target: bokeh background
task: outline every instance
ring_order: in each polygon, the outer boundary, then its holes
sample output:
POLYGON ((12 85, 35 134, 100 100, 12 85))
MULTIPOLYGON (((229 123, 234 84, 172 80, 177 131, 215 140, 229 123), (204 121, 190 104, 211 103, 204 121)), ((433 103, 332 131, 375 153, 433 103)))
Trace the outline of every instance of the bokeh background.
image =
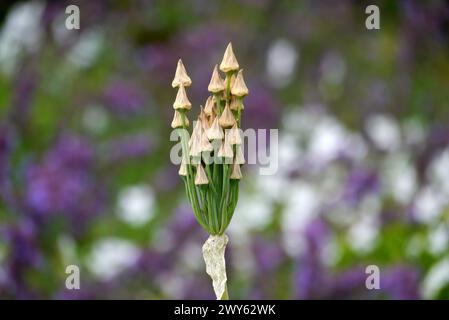
POLYGON ((251 92, 245 102, 244 128, 279 128, 279 169, 276 175, 260 176, 256 165, 245 165, 239 204, 228 232, 230 239, 227 258, 230 297, 236 299, 449 299, 449 6, 447 1, 374 1, 380 8, 381 30, 368 31, 365 27, 365 1, 293 1, 279 0, 208 1, 43 1, 1 1, 0 12, 0 298, 13 299, 185 299, 215 299, 202 259, 201 247, 207 236, 195 221, 176 168, 169 160, 172 105, 176 92, 170 86, 178 58, 182 58, 194 83, 188 93, 194 107, 190 113, 191 121, 207 97, 207 86, 213 65, 221 60, 225 47, 231 40, 251 92), (81 30, 65 29, 65 6, 77 3, 81 12, 81 30), (77 264, 81 273, 81 290, 66 290, 66 265, 77 264), (380 290, 365 289, 365 267, 374 264, 380 267, 380 290))

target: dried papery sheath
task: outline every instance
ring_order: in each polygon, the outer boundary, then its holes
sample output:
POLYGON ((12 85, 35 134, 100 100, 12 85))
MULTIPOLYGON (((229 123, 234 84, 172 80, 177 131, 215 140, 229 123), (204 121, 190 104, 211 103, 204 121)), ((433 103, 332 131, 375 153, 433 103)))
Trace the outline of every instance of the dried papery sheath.
POLYGON ((212 235, 207 239, 202 248, 204 260, 205 260, 207 274, 212 278, 214 291, 217 299, 218 300, 225 298, 224 295, 227 295, 226 285, 227 279, 226 272, 225 257, 224 257, 226 246, 229 240, 227 236, 225 234, 221 235, 212 235))
POLYGON ((189 125, 189 121, 186 115, 183 117, 179 111, 175 110, 174 117, 172 121, 171 126, 173 129, 177 128, 188 127, 189 125))
POLYGON ((190 110, 191 108, 191 103, 188 98, 184 87, 183 85, 180 85, 178 91, 173 107, 176 110, 182 109, 185 110, 190 110))
POLYGON ((222 61, 220 65, 220 70, 224 72, 235 71, 239 69, 239 65, 233 51, 232 45, 233 44, 229 43, 224 54, 222 61))
POLYGON ((215 65, 211 78, 210 82, 208 86, 208 91, 212 93, 217 93, 223 91, 225 88, 224 82, 222 78, 220 76, 218 71, 218 67, 219 66, 215 65))
POLYGON ((178 62, 174 78, 172 82, 172 86, 173 88, 177 87, 181 85, 185 87, 186 87, 190 86, 192 82, 186 71, 181 59, 179 59, 178 62))
POLYGON ((213 114, 214 110, 214 101, 212 96, 209 96, 205 103, 204 112, 207 116, 211 116, 213 114))
POLYGON ((201 164, 198 164, 197 166, 197 170, 195 178, 195 185, 204 185, 209 183, 207 176, 201 164))
POLYGON ((243 97, 247 95, 248 95, 249 92, 243 77, 243 69, 239 71, 235 80, 231 87, 231 91, 232 95, 239 97, 243 97))
POLYGON ((221 126, 219 125, 218 121, 218 117, 215 117, 215 118, 212 124, 208 130, 206 132, 207 136, 209 140, 220 140, 224 138, 223 130, 221 126))
POLYGON ((227 103, 223 111, 223 112, 219 118, 219 123, 221 127, 226 128, 232 127, 236 122, 234 116, 231 111, 228 103, 227 103))
POLYGON ((235 162, 232 166, 232 172, 230 178, 231 179, 239 180, 243 177, 242 176, 240 168, 240 165, 236 163, 235 162))

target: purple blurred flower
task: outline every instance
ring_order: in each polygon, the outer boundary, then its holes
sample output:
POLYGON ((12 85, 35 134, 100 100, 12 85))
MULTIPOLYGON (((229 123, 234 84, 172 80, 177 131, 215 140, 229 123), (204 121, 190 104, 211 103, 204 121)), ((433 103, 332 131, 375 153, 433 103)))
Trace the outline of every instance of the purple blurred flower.
POLYGON ((163 83, 170 83, 174 75, 177 59, 179 59, 180 54, 176 55, 172 54, 175 52, 168 45, 164 44, 152 44, 147 46, 140 50, 138 55, 138 59, 142 68, 153 75, 157 74, 157 78, 163 83))
POLYGON ((28 218, 22 218, 14 225, 9 227, 6 231, 6 242, 9 247, 9 255, 7 260, 6 277, 7 282, 5 286, 12 296, 17 299, 25 299, 32 298, 32 294, 29 290, 26 284, 25 272, 31 268, 35 269, 43 266, 43 258, 40 253, 38 245, 38 241, 37 228, 34 222, 28 218))
POLYGON ((107 106, 109 107, 118 114, 125 117, 137 113, 143 109, 145 100, 143 94, 139 88, 135 85, 130 82, 122 80, 114 80, 106 89, 104 95, 106 102, 107 106))
POLYGON ((377 175, 374 171, 368 170, 361 168, 355 168, 349 175, 348 180, 347 178, 344 194, 343 196, 345 200, 354 205, 361 201, 366 194, 377 192, 380 187, 380 183, 377 175))
POLYGON ((155 190, 163 192, 168 192, 173 190, 180 184, 181 180, 178 173, 178 167, 170 164, 170 165, 164 167, 159 170, 158 171, 155 176, 155 190))
POLYGON ((189 204, 185 203, 176 209, 173 217, 167 226, 167 230, 174 241, 176 247, 182 246, 188 239, 194 236, 201 234, 201 229, 198 225, 194 216, 192 209, 189 204))
POLYGON ((419 275, 418 271, 411 267, 405 266, 396 266, 384 272, 381 276, 381 280, 380 284, 382 292, 386 293, 390 299, 403 299, 407 300, 414 299, 420 299, 419 286, 419 275))
POLYGON ((258 236, 252 243, 251 247, 257 266, 256 271, 266 276, 267 273, 270 272, 275 271, 283 261, 285 258, 285 254, 283 250, 278 241, 268 241, 258 236))
POLYGON ((330 280, 326 269, 321 260, 322 254, 322 248, 325 242, 330 237, 330 229, 322 218, 319 217, 310 222, 306 228, 304 236, 306 243, 306 249, 303 255, 299 258, 294 275, 295 296, 300 299, 314 299, 326 297, 330 288, 329 283, 330 280))
POLYGON ((84 224, 86 218, 98 212, 103 205, 103 193, 100 187, 96 184, 93 175, 93 149, 87 141, 79 137, 68 135, 63 135, 59 139, 54 147, 48 151, 41 163, 31 165, 27 172, 26 202, 31 211, 41 216, 57 213, 64 213, 69 216, 74 227, 84 224))
MULTIPOLYGON (((245 120, 242 124, 244 128, 253 128, 257 129, 264 128, 277 128, 279 120, 279 105, 270 91, 257 83, 252 83, 252 90, 248 96, 244 99, 245 115, 245 120)), ((247 82, 250 83, 252 79, 248 79, 247 82)))
POLYGON ((143 133, 134 134, 126 136, 122 136, 111 141, 106 145, 106 149, 103 155, 108 158, 106 160, 109 162, 114 162, 125 161, 133 158, 137 158, 145 156, 151 153, 155 146, 155 141, 151 138, 149 134, 143 133))

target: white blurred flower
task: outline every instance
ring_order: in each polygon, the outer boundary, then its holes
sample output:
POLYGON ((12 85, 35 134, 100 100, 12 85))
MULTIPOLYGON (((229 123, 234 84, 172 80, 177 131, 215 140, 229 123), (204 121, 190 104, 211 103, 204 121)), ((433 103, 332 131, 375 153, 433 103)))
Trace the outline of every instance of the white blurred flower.
POLYGON ((440 224, 435 228, 429 232, 428 237, 429 246, 429 250, 432 254, 437 255, 442 253, 446 250, 448 246, 449 236, 449 231, 446 226, 442 223, 443 224, 440 224))
POLYGON ((283 230, 288 230, 303 231, 308 224, 317 215, 321 199, 314 186, 308 183, 302 182, 297 182, 299 183, 292 184, 287 192, 285 192, 285 207, 281 222, 283 230))
POLYGON ((422 295, 426 299, 431 299, 435 297, 443 287, 449 283, 449 258, 447 257, 434 264, 428 272, 424 279, 422 283, 421 290, 422 295))
POLYGON ((379 115, 381 114, 369 117, 366 126, 366 130, 368 134, 378 148, 385 151, 392 151, 397 150, 400 146, 401 142, 400 131, 399 127, 395 119, 387 115, 379 115))
POLYGON ((87 261, 88 268, 94 275, 100 279, 105 280, 113 278, 121 272, 132 266, 137 260, 139 256, 139 250, 130 242, 122 239, 114 238, 107 239, 103 239, 97 242, 93 247, 87 261))
POLYGON ((351 159, 359 161, 364 159, 367 156, 368 150, 365 140, 361 134, 355 133, 350 133, 346 135, 345 143, 343 151, 345 155, 351 159))
POLYGON ((415 146, 423 144, 425 139, 426 133, 426 131, 422 123, 415 119, 409 119, 404 122, 403 126, 404 138, 405 142, 409 145, 415 146))
POLYGON ((139 226, 148 222, 154 216, 154 208, 155 198, 154 193, 150 186, 146 185, 136 185, 134 186, 124 188, 119 194, 118 198, 117 213, 119 218, 130 225, 139 226))
POLYGON ((345 130, 338 120, 330 116, 326 116, 318 122, 312 132, 308 155, 311 160, 315 161, 319 161, 324 163, 337 157, 344 146, 346 138, 346 134, 345 130))
POLYGON ((76 44, 72 47, 68 56, 68 61, 73 65, 81 68, 85 68, 91 66, 95 61, 98 55, 103 44, 103 32, 98 29, 93 29, 83 33, 80 37, 76 44))
POLYGON ((239 200, 235 212, 239 214, 234 215, 229 228, 235 233, 243 233, 248 230, 257 230, 262 228, 268 224, 271 220, 272 216, 271 200, 267 197, 259 192, 251 193, 251 194, 243 190, 239 194, 239 200))
POLYGON ((444 206, 447 201, 447 199, 432 186, 424 186, 419 192, 416 197, 415 202, 415 218, 419 221, 423 223, 430 223, 436 220, 441 214, 444 206))
POLYGON ((368 252, 374 248, 379 232, 379 223, 380 201, 377 197, 367 197, 362 203, 360 209, 360 216, 358 220, 350 226, 349 232, 347 236, 348 242, 352 249, 358 252, 368 252))
POLYGON ((298 60, 299 55, 297 51, 292 43, 285 39, 277 39, 268 49, 266 66, 267 68, 268 77, 272 85, 276 87, 281 87, 287 85, 291 81, 294 70, 298 60))
POLYGON ((410 160, 409 155, 402 153, 395 153, 387 156, 382 166, 382 179, 385 191, 389 194, 391 194, 396 201, 404 205, 410 202, 417 188, 417 173, 410 160))
POLYGON ((13 7, 7 17, 3 28, 0 33, 0 70, 6 74, 12 74, 23 52, 27 52, 32 53, 38 50, 41 43, 43 33, 41 19, 44 8, 44 3, 40 1, 29 1, 29 2, 17 4, 13 7))
POLYGON ((431 163, 426 174, 429 179, 441 192, 445 194, 446 197, 449 197, 449 148, 446 148, 440 153, 435 157, 433 158, 431 163))
POLYGON ((90 133, 97 134, 103 133, 107 127, 109 122, 108 115, 104 110, 104 109, 98 106, 88 106, 85 110, 83 114, 83 120, 82 118, 83 125, 90 133))

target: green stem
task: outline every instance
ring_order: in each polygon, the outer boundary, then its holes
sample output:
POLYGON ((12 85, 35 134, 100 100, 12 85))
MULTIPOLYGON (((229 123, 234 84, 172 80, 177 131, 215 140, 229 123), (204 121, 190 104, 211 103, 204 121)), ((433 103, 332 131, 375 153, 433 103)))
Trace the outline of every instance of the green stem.
POLYGON ((227 288, 227 284, 225 284, 225 289, 223 294, 220 300, 229 300, 228 290, 227 288))

